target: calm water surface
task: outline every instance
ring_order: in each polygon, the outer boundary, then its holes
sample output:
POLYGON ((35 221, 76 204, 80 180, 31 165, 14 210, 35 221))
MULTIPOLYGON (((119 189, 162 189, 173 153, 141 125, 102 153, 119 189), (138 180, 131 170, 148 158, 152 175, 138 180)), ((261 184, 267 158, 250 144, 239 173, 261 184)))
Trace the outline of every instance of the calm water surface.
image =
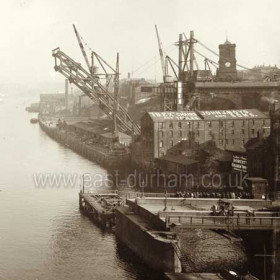
POLYGON ((114 234, 103 231, 86 218, 80 214, 78 207, 78 194, 81 183, 78 179, 74 188, 39 188, 35 186, 33 179, 33 173, 73 173, 82 175, 84 173, 95 173, 106 174, 105 170, 52 140, 40 129, 38 124, 30 124, 29 120, 32 115, 25 112, 25 107, 33 100, 20 96, 6 96, 0 104, 0 245, 0 279, 6 280, 21 279, 92 279, 116 279, 120 280, 133 279, 150 280, 155 278, 149 269, 142 264, 121 244, 116 239, 114 234))

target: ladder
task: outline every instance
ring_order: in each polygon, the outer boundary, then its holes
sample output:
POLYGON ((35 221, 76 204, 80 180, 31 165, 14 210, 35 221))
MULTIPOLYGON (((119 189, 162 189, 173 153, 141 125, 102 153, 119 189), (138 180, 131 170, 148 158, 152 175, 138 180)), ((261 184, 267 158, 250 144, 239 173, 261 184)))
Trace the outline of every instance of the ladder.
MULTIPOLYGON (((105 113, 110 119, 113 119, 114 103, 114 98, 112 94, 100 83, 98 76, 92 75, 83 68, 80 63, 76 62, 58 48, 57 48, 52 51, 52 55, 55 59, 55 65, 54 69, 59 72, 64 76, 72 83, 73 83, 87 95, 90 99, 99 104, 99 106, 105 113)), ((140 134, 140 126, 133 121, 125 108, 118 103, 118 109, 116 113, 116 118, 119 126, 122 131, 129 134, 134 135, 140 134)))
POLYGON ((188 260, 187 259, 179 246, 180 245, 176 242, 172 242, 172 245, 181 263, 182 271, 183 272, 191 272, 192 270, 190 265, 190 261, 188 260))

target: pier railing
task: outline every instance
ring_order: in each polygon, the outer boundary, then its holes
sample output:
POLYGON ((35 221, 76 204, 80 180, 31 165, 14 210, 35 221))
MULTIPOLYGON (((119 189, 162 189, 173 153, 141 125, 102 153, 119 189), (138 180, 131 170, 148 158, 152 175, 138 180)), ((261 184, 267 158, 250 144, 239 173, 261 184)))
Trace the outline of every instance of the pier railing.
POLYGON ((193 216, 173 215, 169 215, 165 217, 166 224, 166 228, 172 226, 172 224, 180 227, 193 228, 221 229, 236 229, 265 230, 280 229, 280 217, 247 217, 241 216, 243 217, 235 216, 193 216))

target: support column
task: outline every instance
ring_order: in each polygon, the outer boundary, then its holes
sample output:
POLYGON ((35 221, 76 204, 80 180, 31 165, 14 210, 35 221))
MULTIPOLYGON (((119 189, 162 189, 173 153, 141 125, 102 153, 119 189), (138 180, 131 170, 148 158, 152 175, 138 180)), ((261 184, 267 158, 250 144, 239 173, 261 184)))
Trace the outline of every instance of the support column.
POLYGON ((273 264, 272 270, 273 268, 272 279, 275 280, 280 279, 280 230, 278 229, 274 229, 273 231, 272 242, 273 254, 272 252, 273 257, 272 266, 273 264))

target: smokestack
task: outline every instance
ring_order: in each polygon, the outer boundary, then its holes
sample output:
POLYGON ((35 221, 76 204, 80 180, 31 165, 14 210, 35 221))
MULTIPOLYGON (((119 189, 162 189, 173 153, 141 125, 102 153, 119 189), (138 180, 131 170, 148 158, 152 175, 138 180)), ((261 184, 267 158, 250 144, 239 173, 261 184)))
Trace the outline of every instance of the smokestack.
POLYGON ((270 113, 272 114, 279 110, 280 109, 280 105, 278 100, 274 100, 272 101, 271 102, 270 109, 270 113))
POLYGON ((68 79, 65 79, 65 103, 66 111, 68 111, 68 79))
POLYGON ((82 95, 78 95, 80 96, 77 98, 79 98, 78 105, 78 116, 81 116, 81 111, 82 103, 81 105, 82 101, 82 95))
POLYGON ((278 100, 275 100, 273 103, 273 112, 275 112, 279 110, 280 109, 280 105, 278 100))
POLYGON ((130 72, 128 72, 128 79, 130 79, 130 72))
POLYGON ((183 109, 182 91, 182 82, 177 82, 177 111, 182 111, 183 109))

